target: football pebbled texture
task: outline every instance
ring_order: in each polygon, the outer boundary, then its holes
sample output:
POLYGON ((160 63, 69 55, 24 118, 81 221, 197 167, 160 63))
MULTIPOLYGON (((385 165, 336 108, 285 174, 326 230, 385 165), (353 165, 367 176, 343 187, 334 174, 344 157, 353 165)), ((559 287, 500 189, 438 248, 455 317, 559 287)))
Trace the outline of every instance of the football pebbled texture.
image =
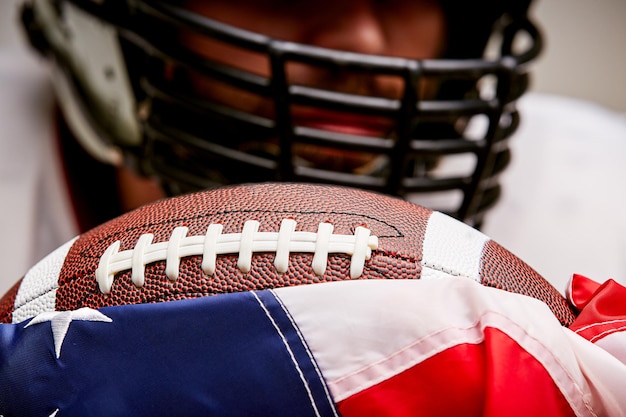
POLYGON ((47 311, 60 311, 128 304, 163 302, 208 296, 216 294, 356 279, 444 279, 451 276, 462 276, 492 287, 533 297, 545 302, 563 325, 570 325, 574 318, 573 309, 561 294, 533 269, 513 254, 480 232, 448 216, 397 198, 350 188, 310 184, 264 183, 224 187, 162 200, 127 213, 81 235, 62 246, 38 263, 0 300, 0 321, 6 323, 22 321, 47 311))

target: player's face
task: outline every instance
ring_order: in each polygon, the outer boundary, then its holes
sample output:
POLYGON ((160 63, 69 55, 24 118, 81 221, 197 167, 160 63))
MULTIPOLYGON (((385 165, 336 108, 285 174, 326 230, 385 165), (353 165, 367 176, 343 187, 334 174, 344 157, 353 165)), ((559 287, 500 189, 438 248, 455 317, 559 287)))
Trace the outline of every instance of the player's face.
MULTIPOLYGON (((189 0, 184 3, 191 10, 219 21, 277 39, 323 47, 361 53, 419 59, 439 57, 445 42, 445 24, 443 11, 436 0, 320 0, 316 1, 286 0, 189 0)), ((352 73, 292 63, 287 68, 287 78, 290 83, 360 95, 390 98, 400 98, 404 82, 398 77, 352 73)), ((301 106, 291 108, 295 124, 299 125, 367 136, 392 136, 393 120, 323 110, 301 106)), ((269 64, 266 56, 203 37, 182 33, 182 42, 192 50, 206 57, 264 76, 270 75, 269 64)), ((274 106, 272 101, 236 88, 199 77, 189 76, 194 90, 214 100, 253 114, 273 118, 274 106)), ((357 167, 372 156, 352 155, 353 161, 337 162, 342 158, 322 152, 307 152, 301 149, 301 154, 308 154, 307 159, 319 166, 340 163, 357 167)))

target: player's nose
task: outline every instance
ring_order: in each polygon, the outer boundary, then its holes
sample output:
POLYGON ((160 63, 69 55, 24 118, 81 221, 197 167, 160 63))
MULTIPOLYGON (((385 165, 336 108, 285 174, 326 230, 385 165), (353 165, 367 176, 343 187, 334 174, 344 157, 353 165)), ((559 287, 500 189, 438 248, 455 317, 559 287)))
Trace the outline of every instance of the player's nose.
POLYGON ((329 48, 361 53, 376 54, 384 54, 386 45, 386 37, 383 23, 379 18, 374 2, 357 0, 338 0, 324 15, 323 19, 311 19, 304 33, 305 42, 314 45, 329 48))

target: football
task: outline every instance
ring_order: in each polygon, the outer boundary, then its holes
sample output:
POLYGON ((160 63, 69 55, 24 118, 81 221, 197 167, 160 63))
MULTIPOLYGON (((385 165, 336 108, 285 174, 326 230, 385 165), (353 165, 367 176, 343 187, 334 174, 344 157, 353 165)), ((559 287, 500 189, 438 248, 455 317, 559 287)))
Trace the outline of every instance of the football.
POLYGON ((361 190, 325 185, 279 183, 265 183, 225 187, 161 200, 125 214, 81 235, 60 247, 32 268, 0 301, 0 322, 17 323, 47 312, 78 310, 84 307, 95 309, 110 306, 164 302, 222 294, 346 280, 404 280, 464 277, 492 287, 533 297, 546 303, 563 326, 569 325, 574 319, 574 311, 562 295, 534 270, 513 254, 480 232, 448 216, 397 198, 361 190))

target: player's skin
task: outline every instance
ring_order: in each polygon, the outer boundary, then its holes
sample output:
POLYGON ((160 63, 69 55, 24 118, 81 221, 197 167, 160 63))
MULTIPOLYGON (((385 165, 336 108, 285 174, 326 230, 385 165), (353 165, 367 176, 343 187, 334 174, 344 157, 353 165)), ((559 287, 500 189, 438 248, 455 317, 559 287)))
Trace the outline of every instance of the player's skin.
MULTIPOLYGON (((352 52, 420 59, 438 57, 445 44, 446 26, 443 12, 437 0, 325 0, 316 2, 295 0, 187 0, 184 5, 198 13, 232 25, 283 40, 352 52)), ((351 93, 392 98, 399 97, 403 87, 401 78, 344 74, 303 65, 293 64, 287 68, 289 81, 299 84, 351 93)), ((384 137, 393 124, 392 120, 343 114, 335 112, 298 108, 293 110, 296 124, 346 133, 384 137)), ((197 53, 261 75, 269 75, 267 59, 263 56, 209 39, 181 33, 181 41, 197 53)), ((273 106, 271 102, 241 90, 189 76, 195 90, 215 100, 261 116, 272 117, 273 106)), ((164 196, 159 187, 151 181, 137 178, 127 170, 121 169, 119 178, 122 201, 126 210, 164 196)), ((365 164, 367 155, 346 155, 301 148, 299 154, 317 165, 344 164, 350 169, 365 164)))

